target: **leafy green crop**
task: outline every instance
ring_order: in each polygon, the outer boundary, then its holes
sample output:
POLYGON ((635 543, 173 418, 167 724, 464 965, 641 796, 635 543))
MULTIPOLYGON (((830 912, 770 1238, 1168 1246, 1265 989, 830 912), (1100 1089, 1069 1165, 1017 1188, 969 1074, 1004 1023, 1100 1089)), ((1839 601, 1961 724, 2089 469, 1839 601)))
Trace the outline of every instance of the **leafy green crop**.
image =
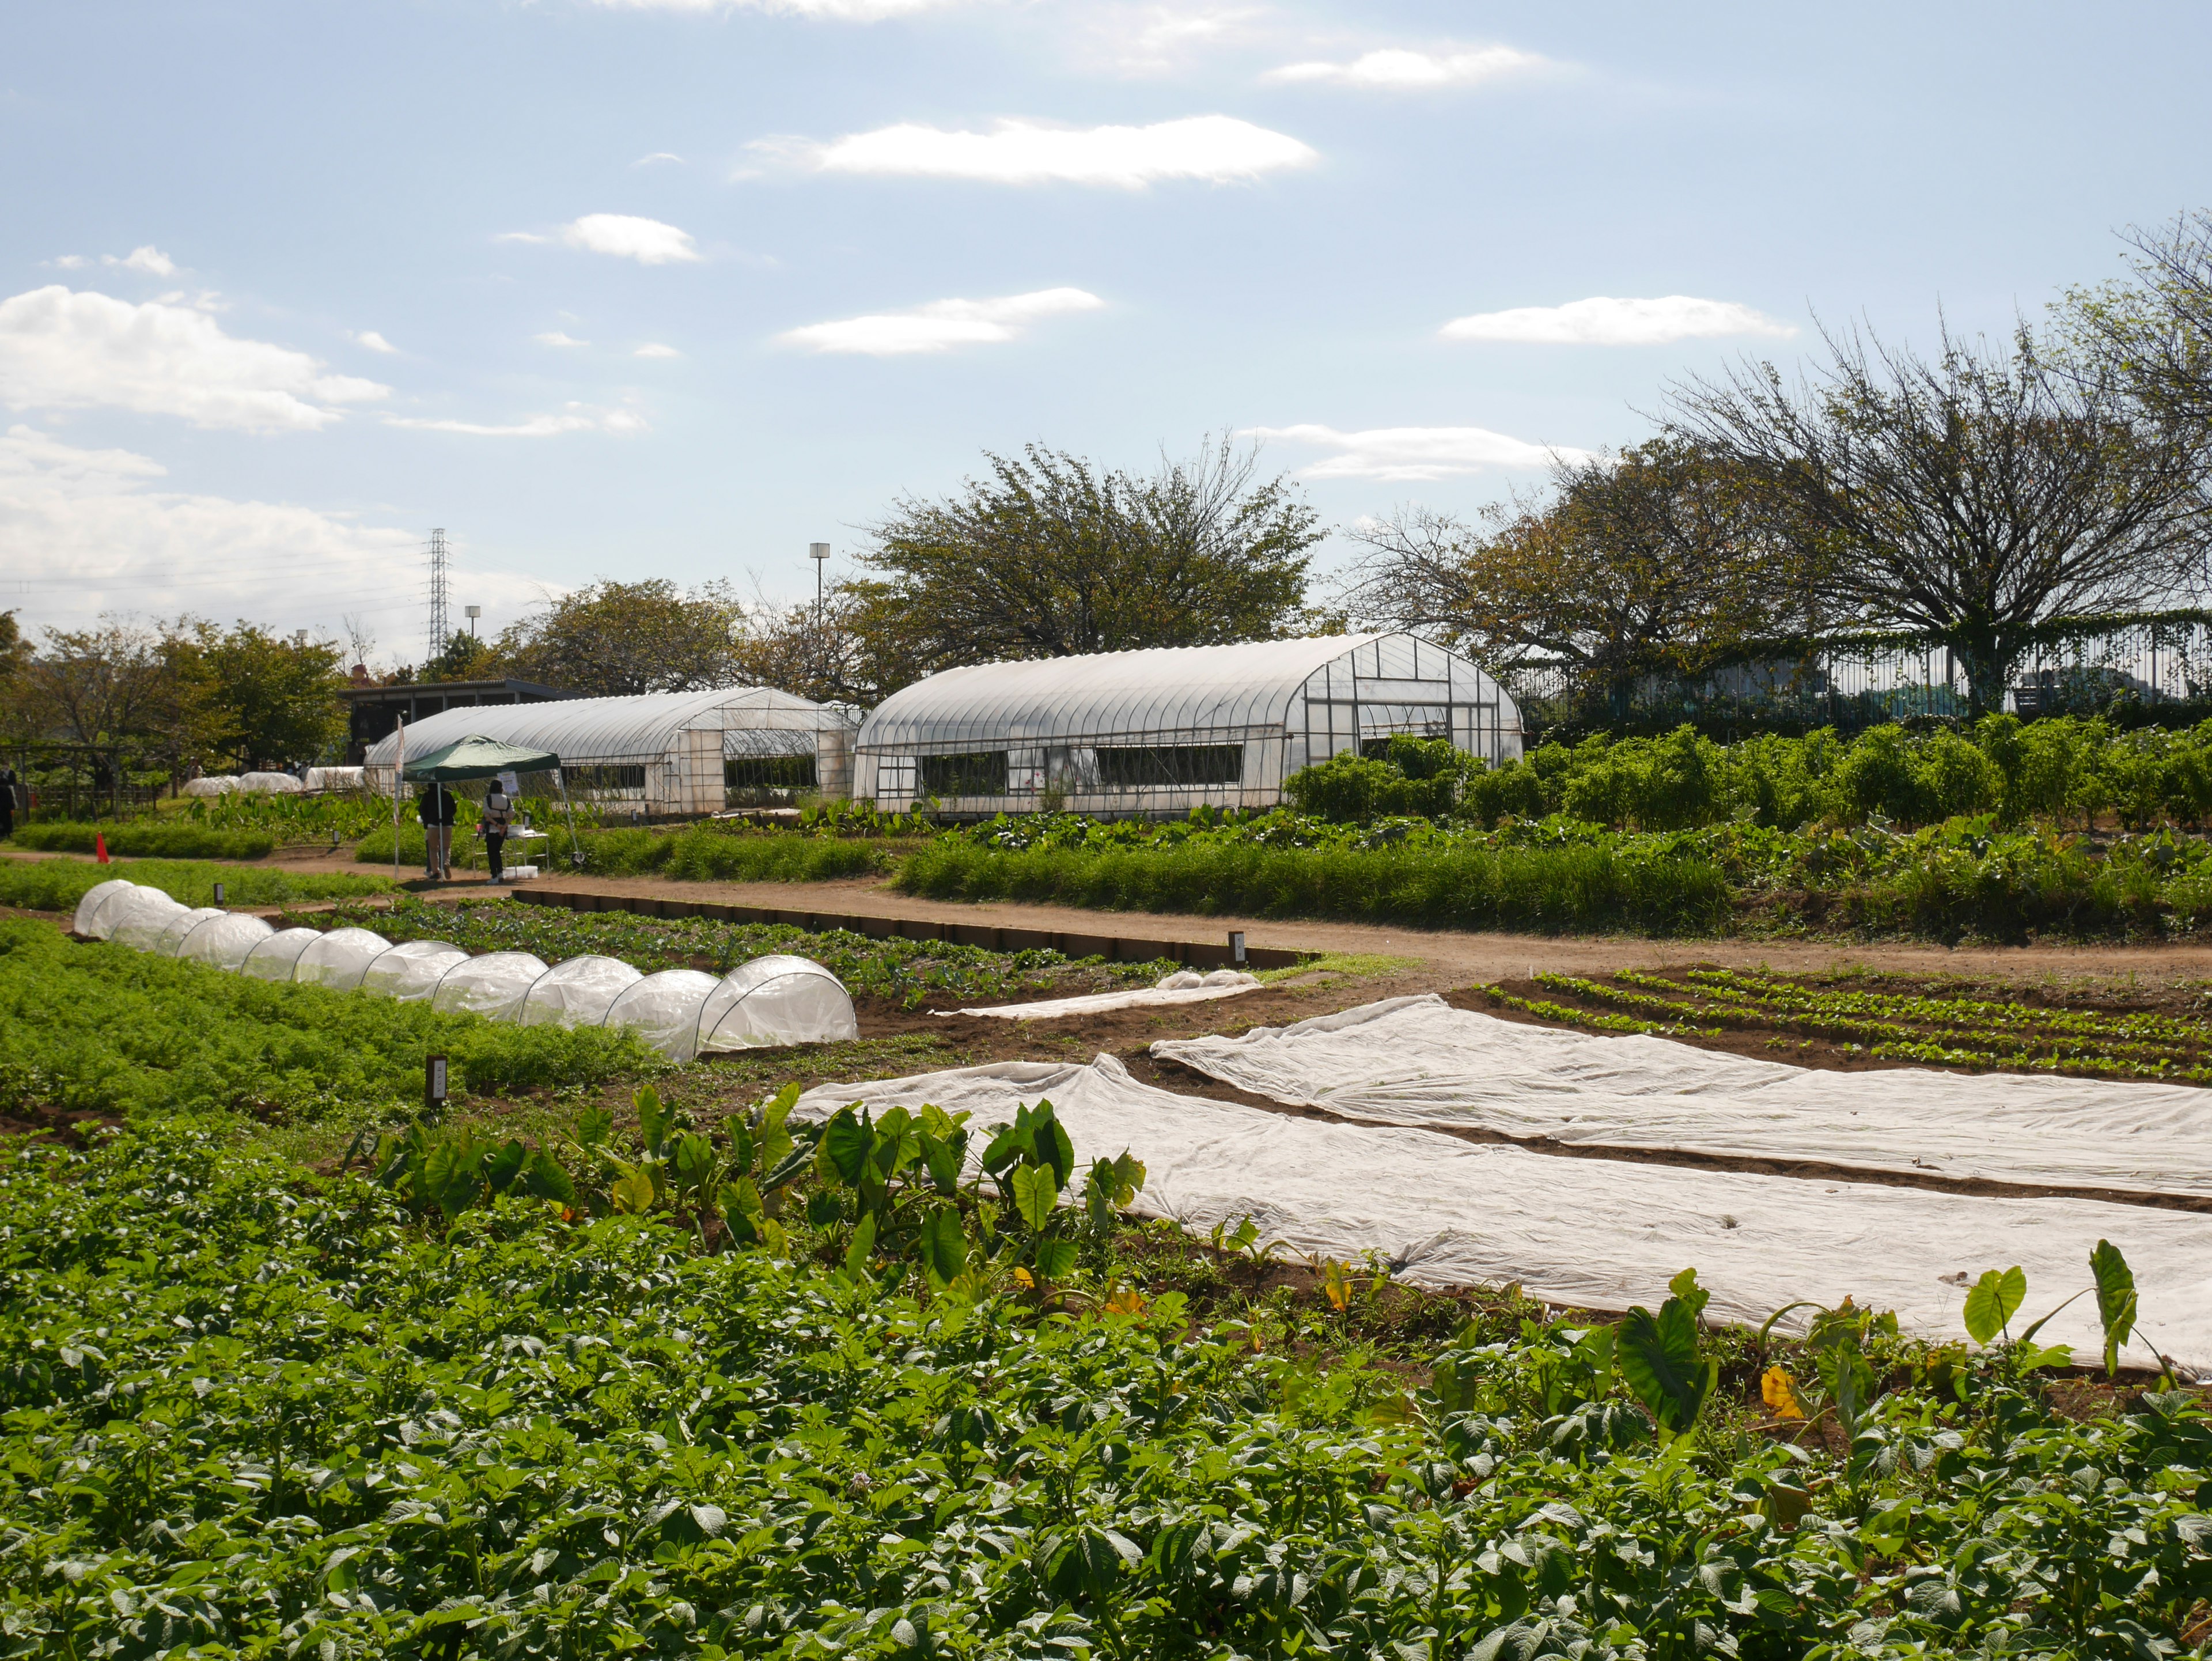
MULTIPOLYGON (((962 1130, 921 1117, 832 1120, 786 1183, 781 1239, 707 1241, 680 1196, 705 1168, 674 1117, 653 1109, 641 1147, 611 1147, 604 1123, 578 1129, 595 1159, 659 1163, 671 1203, 600 1214, 530 1191, 527 1148, 477 1166, 471 1202, 453 1211, 403 1183, 316 1177, 186 1121, 148 1120, 88 1153, 29 1146, 0 1165, 0 1656, 779 1657, 1291 1656, 1680 1658, 2161 1657, 2195 1642, 2212 1580, 2212 1525, 2197 1498, 2212 1465, 2212 1421, 2193 1394, 2152 1390, 2080 1423, 1998 1356, 1915 1357, 1869 1316, 1826 1311, 1795 1360, 1809 1381, 1768 1417, 1734 1407, 1682 1276, 1645 1340, 1563 1322, 1468 1329, 1420 1385, 1402 1372, 1255 1350, 1243 1328, 1195 1329, 1179 1295, 1107 1294, 1114 1267, 1071 1266, 1065 1290, 974 1279, 984 1203, 999 1207, 1001 1251, 1035 1280, 1042 1241, 1089 1234, 1087 1216, 1042 1214, 1038 1195, 1079 1169, 1047 1115, 988 1133, 1006 1180, 946 1196, 923 1137, 962 1130), (1850 1427, 1839 1445, 1812 1433, 1806 1406, 1850 1427), (1639 1366, 1673 1425, 1656 1439, 1639 1366)), ((767 1174, 730 1136, 707 1151, 723 1171, 767 1174)))
POLYGON ((15 846, 28 849, 94 853, 102 837, 111 855, 160 858, 251 860, 264 857, 273 850, 276 840, 267 832, 246 830, 217 830, 191 823, 149 817, 119 823, 94 824, 67 821, 19 825, 11 839, 15 846))
POLYGON ((225 881, 228 904, 237 906, 264 906, 356 897, 392 891, 389 879, 368 874, 303 873, 268 867, 153 860, 128 860, 107 866, 76 860, 57 859, 37 861, 0 860, 0 907, 70 913, 87 891, 116 877, 164 891, 187 906, 211 904, 215 882, 225 881))

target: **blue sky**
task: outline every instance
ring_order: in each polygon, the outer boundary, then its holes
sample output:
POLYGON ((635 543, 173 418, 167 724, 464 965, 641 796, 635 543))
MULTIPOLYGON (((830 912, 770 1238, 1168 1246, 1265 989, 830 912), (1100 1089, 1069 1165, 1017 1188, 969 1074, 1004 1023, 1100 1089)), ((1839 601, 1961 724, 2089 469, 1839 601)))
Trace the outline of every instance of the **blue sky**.
POLYGON ((501 627, 554 587, 646 575, 811 593, 810 540, 849 551, 898 495, 948 491, 991 449, 1035 440, 1138 469, 1224 429, 1265 435, 1264 465, 1293 472, 1334 526, 1413 500, 1463 514, 1540 480, 1545 447, 1595 450, 1636 441, 1668 380, 1753 352, 1790 362, 1812 344, 1814 315, 1925 342, 1939 313, 1971 334, 2121 270, 2116 230, 2207 204, 2208 106, 2193 76, 2212 46, 2212 11, 2185 6, 1578 6, 861 0, 42 5, 12 0, 0 60, 0 139, 9 188, 0 246, 0 596, 32 628, 185 610, 336 635, 358 618, 385 662, 422 654, 421 538, 444 526, 457 551, 453 596, 501 627))

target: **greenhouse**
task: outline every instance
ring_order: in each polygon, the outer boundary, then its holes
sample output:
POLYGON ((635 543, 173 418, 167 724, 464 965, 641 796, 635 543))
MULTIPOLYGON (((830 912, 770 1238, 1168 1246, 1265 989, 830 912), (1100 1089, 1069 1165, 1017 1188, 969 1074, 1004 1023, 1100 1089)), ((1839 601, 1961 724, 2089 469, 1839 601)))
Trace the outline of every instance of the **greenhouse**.
POLYGON ((404 744, 408 755, 424 754, 471 735, 557 755, 568 791, 577 798, 628 804, 649 814, 698 814, 787 797, 802 788, 842 797, 850 793, 852 716, 847 711, 770 689, 754 687, 461 708, 429 716, 379 741, 367 751, 363 774, 368 788, 389 794, 404 744))
POLYGON ((1287 776, 1338 754, 1375 750, 1399 733, 1445 739, 1495 767, 1522 756, 1520 715, 1511 697, 1480 667, 1437 646, 1402 634, 1365 634, 1138 651, 975 666, 943 672, 892 695, 865 721, 857 740, 853 794, 891 812, 932 803, 939 812, 970 817, 1054 807, 1103 815, 1179 815, 1197 806, 1263 808, 1277 806, 1287 776))

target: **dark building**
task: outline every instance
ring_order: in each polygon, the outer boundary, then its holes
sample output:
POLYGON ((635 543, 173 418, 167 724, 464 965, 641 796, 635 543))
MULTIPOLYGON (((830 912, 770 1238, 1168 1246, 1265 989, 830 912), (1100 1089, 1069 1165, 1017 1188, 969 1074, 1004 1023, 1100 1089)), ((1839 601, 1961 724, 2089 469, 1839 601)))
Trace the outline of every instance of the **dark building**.
POLYGON ((569 700, 574 695, 560 690, 513 679, 477 681, 415 682, 379 685, 357 683, 340 693, 350 709, 347 764, 359 766, 368 747, 390 735, 403 719, 411 727, 420 720, 455 709, 483 705, 507 705, 569 700))

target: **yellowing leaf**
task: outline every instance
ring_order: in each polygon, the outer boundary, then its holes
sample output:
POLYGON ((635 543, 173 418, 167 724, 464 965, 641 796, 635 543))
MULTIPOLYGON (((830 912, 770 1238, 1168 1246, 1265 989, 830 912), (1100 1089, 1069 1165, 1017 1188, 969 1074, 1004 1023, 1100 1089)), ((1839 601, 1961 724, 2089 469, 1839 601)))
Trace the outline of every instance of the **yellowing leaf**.
POLYGON ((1340 1312, 1346 1310, 1352 1295, 1352 1285, 1349 1265, 1332 1258, 1323 1264, 1321 1280, 1322 1291, 1330 1305, 1340 1312))
POLYGON ((1778 1420, 1802 1420, 1806 1415, 1795 1391, 1794 1382, 1785 1368, 1778 1364, 1768 1368, 1761 1380, 1762 1399, 1769 1409, 1778 1420))
POLYGON ((1147 1307, 1146 1301, 1135 1287, 1125 1283, 1116 1286, 1106 1299, 1104 1306, 1109 1311, 1132 1316, 1143 1314, 1147 1307))

